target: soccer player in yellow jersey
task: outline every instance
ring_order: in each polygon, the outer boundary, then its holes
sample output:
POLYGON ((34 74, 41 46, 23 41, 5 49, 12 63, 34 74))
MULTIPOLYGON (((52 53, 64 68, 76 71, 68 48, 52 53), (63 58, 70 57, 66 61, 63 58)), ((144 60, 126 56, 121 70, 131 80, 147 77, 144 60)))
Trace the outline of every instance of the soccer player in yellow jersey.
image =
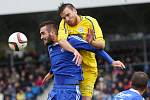
POLYGON ((102 50, 105 46, 105 40, 103 39, 103 35, 100 27, 96 19, 93 18, 89 16, 81 16, 77 14, 77 11, 73 5, 69 3, 66 4, 63 4, 59 7, 58 12, 62 19, 59 26, 58 37, 59 44, 65 49, 74 53, 75 57, 74 60, 76 60, 76 63, 79 64, 81 63, 81 59, 83 55, 83 60, 82 64, 83 74, 84 79, 80 84, 80 90, 82 94, 82 100, 91 100, 94 86, 98 73, 97 68, 97 64, 94 53, 87 51, 82 50, 79 54, 78 51, 71 46, 66 40, 69 35, 79 35, 85 40, 95 47, 98 48, 102 48, 102 50), (94 30, 94 34, 89 34, 92 33, 93 33, 94 30))

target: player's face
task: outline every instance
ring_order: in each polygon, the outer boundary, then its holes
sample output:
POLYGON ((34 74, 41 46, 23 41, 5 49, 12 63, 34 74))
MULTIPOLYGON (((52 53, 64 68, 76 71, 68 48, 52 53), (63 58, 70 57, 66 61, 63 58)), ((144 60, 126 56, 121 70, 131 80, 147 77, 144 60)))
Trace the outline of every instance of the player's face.
POLYGON ((60 15, 63 20, 64 18, 64 20, 68 25, 73 26, 77 25, 77 15, 78 17, 76 9, 73 9, 66 7, 62 12, 60 15))
POLYGON ((53 44, 54 37, 51 31, 49 33, 48 31, 48 27, 46 26, 42 27, 40 29, 41 40, 42 39, 44 43, 44 45, 53 44))

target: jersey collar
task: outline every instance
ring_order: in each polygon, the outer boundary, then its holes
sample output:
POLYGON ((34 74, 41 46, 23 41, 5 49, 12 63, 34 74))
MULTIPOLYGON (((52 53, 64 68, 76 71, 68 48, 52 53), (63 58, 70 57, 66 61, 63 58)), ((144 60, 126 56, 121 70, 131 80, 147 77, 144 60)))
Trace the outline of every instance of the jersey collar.
POLYGON ((55 46, 59 44, 57 41, 56 43, 52 44, 52 46, 55 46))
POLYGON ((47 46, 50 48, 53 46, 55 46, 59 44, 58 42, 50 45, 47 46))

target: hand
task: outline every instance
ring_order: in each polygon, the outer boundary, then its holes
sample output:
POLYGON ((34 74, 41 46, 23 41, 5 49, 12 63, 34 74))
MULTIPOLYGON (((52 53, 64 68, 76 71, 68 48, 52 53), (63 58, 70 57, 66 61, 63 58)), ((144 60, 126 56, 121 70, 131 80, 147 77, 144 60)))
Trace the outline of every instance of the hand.
POLYGON ((91 44, 92 40, 93 42, 94 36, 94 30, 89 28, 88 27, 88 32, 86 36, 86 41, 91 44))
POLYGON ((75 49, 74 56, 74 57, 72 61, 75 61, 75 64, 77 64, 77 66, 80 66, 82 62, 82 57, 78 51, 76 50, 75 49))
POLYGON ((111 65, 114 67, 118 67, 124 69, 125 67, 125 66, 121 61, 117 60, 118 61, 113 61, 111 65))
POLYGON ((54 75, 49 73, 44 77, 44 79, 42 81, 42 87, 45 83, 46 82, 54 75))

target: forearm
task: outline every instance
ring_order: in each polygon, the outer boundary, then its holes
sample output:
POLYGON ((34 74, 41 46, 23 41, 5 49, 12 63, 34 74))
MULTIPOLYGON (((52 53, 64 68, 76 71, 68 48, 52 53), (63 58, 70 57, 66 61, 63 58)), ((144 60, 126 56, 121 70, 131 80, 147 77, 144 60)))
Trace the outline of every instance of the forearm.
POLYGON ((71 46, 73 45, 69 45, 71 44, 66 40, 60 40, 59 43, 61 47, 70 52, 74 53, 76 50, 76 49, 71 46))

